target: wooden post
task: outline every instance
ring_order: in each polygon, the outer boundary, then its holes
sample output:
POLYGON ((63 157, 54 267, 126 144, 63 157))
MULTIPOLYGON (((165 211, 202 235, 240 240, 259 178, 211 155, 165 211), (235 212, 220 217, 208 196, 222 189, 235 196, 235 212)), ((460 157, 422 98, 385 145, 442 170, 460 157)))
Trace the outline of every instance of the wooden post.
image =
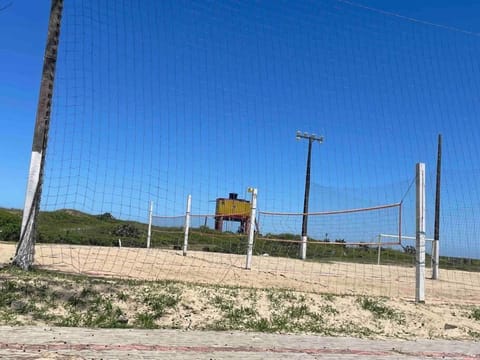
POLYGON ((57 55, 59 41, 62 11, 63 7, 63 0, 52 0, 51 6, 47 40, 45 50, 39 98, 36 117, 29 173, 22 222, 20 237, 13 260, 13 264, 27 271, 32 266, 34 259, 34 255, 35 243, 37 235, 36 230, 36 222, 40 204, 43 176, 45 155, 47 144, 53 94, 57 55))
POLYGON ((418 303, 425 303, 425 163, 417 163, 416 166, 416 284, 415 301, 418 303))

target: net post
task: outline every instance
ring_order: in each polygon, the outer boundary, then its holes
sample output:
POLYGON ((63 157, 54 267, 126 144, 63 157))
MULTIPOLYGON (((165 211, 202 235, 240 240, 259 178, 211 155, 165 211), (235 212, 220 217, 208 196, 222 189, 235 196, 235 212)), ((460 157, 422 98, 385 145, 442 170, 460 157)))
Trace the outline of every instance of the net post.
POLYGON ((381 234, 379 234, 378 237, 378 250, 377 261, 377 265, 380 265, 381 251, 381 234))
POLYGON ((399 207, 398 220, 399 218, 398 227, 398 240, 400 247, 402 243, 402 216, 403 200, 399 203, 399 207))
POLYGON ((251 269, 253 251, 253 247, 255 231, 256 211, 257 197, 257 193, 258 193, 256 188, 248 188, 248 192, 252 193, 251 198, 251 210, 249 226, 248 237, 248 242, 246 260, 246 269, 249 270, 251 269))
POLYGON ((307 245, 307 237, 306 235, 302 235, 301 237, 301 241, 300 256, 301 260, 305 260, 306 259, 307 245))
POLYGON ((150 201, 149 210, 149 220, 148 224, 147 243, 147 248, 150 248, 151 242, 151 231, 152 227, 153 209, 153 201, 150 201))
POLYGON ((39 212, 46 148, 47 148, 49 127, 57 57, 60 33, 63 4, 63 0, 52 0, 51 5, 47 39, 45 49, 43 67, 34 133, 28 179, 23 213, 20 236, 15 255, 13 259, 13 264, 27 271, 33 264, 36 238, 37 216, 39 212))
POLYGON ((440 253, 439 244, 439 240, 435 238, 432 242, 432 279, 434 280, 438 280, 439 278, 439 251, 440 253))
POLYGON ((187 205, 185 217, 184 232, 183 257, 187 255, 189 230, 191 218, 191 195, 188 195, 187 200, 187 205))
POLYGON ((416 166, 416 256, 416 279, 415 302, 418 303, 425 303, 425 163, 417 163, 416 166))

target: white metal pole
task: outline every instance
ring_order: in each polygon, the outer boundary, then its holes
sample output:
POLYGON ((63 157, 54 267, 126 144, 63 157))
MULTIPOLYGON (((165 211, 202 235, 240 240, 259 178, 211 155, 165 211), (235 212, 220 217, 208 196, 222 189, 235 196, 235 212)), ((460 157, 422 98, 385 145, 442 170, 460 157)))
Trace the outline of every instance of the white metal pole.
POLYGON ((248 191, 252 194, 251 201, 251 211, 249 228, 248 237, 248 242, 246 262, 246 269, 250 270, 251 268, 253 251, 254 233, 255 229, 257 198, 257 188, 248 188, 248 191))
POLYGON ((190 226, 191 208, 191 195, 188 195, 187 200, 187 206, 185 218, 184 233, 184 235, 183 256, 187 255, 188 242, 189 230, 190 226))
POLYGON ((378 237, 378 252, 377 261, 377 265, 380 265, 381 251, 381 234, 379 234, 378 237))
POLYGON ((153 201, 150 201, 149 214, 148 232, 147 235, 147 248, 150 248, 151 242, 151 230, 152 226, 153 210, 153 201))
POLYGON ((417 163, 416 166, 416 286, 415 301, 418 303, 425 303, 425 212, 425 163, 417 163))
POLYGON ((303 261, 304 260, 306 259, 307 247, 307 237, 306 235, 302 235, 301 238, 301 242, 300 257, 303 261))

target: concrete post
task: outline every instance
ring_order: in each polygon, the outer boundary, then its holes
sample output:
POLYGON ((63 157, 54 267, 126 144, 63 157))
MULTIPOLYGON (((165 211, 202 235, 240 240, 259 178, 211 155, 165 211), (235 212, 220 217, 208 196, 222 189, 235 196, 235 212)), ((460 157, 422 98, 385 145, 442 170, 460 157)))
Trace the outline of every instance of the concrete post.
POLYGON ((417 163, 416 168, 416 284, 415 301, 418 303, 425 303, 425 212, 425 163, 417 163))
POLYGON ((185 218, 184 231, 184 237, 183 252, 183 256, 187 256, 188 243, 189 231, 191 219, 191 195, 188 195, 187 200, 187 206, 185 218))
POLYGON ((253 252, 253 247, 255 231, 256 212, 257 200, 257 188, 249 188, 248 191, 252 194, 251 199, 251 211, 249 228, 248 237, 248 241, 246 261, 246 269, 250 270, 251 268, 253 252))

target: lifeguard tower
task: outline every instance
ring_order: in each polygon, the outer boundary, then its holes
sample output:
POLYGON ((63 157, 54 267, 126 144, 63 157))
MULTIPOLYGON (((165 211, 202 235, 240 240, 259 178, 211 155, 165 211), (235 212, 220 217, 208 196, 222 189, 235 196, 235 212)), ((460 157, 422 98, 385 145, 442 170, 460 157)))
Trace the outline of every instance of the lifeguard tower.
POLYGON ((215 230, 219 231, 223 231, 223 221, 231 221, 240 222, 239 233, 247 233, 249 228, 251 212, 251 205, 250 201, 242 199, 238 199, 238 194, 234 193, 230 193, 228 198, 216 198, 215 225, 215 230))

